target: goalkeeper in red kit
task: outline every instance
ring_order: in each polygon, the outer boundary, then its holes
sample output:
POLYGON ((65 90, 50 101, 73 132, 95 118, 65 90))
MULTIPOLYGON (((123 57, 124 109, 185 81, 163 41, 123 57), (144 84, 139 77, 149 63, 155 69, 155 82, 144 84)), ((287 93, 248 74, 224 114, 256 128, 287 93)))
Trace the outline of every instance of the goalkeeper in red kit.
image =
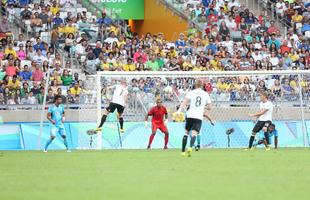
POLYGON ((145 124, 147 127, 148 117, 151 116, 152 116, 152 134, 150 135, 149 142, 147 148, 150 149, 157 130, 158 128, 164 135, 165 133, 165 136, 164 141, 165 139, 164 145, 164 149, 165 149, 169 148, 167 146, 169 138, 169 135, 168 130, 166 124, 168 120, 168 115, 166 107, 163 106, 162 103, 161 99, 157 99, 156 102, 157 105, 151 108, 147 114, 145 120, 145 124))

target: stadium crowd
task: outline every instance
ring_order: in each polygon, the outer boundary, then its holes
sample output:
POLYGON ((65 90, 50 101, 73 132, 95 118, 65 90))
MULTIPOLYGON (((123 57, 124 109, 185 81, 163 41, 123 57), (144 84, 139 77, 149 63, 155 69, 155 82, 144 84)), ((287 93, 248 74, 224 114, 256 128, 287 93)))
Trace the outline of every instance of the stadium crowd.
MULTIPOLYGON (((259 70, 309 70, 309 4, 304 4, 300 1, 293 1, 284 9, 277 5, 283 1, 276 2, 276 13, 287 20, 291 27, 286 35, 282 35, 275 22, 267 15, 256 16, 247 8, 233 0, 229 1, 183 0, 184 12, 200 23, 205 23, 205 33, 200 34, 198 28, 193 23, 186 33, 180 33, 174 41, 167 41, 163 33, 150 33, 140 36, 132 32, 130 26, 120 26, 117 22, 112 20, 103 11, 101 17, 97 18, 83 8, 80 13, 72 11, 73 4, 71 0, 47 1, 7 0, 3 7, 3 13, 0 25, 0 104, 4 105, 13 104, 42 104, 45 87, 44 81, 50 71, 47 102, 51 102, 54 95, 60 94, 66 103, 78 104, 84 101, 82 97, 85 90, 82 71, 86 74, 93 74, 100 70, 121 71, 224 71, 259 70), (12 32, 12 21, 15 17, 25 24, 25 32, 13 37, 12 32)), ((240 77, 209 79, 204 88, 213 94, 214 98, 224 101, 234 101, 248 99, 255 99, 255 91, 266 90, 270 91, 275 97, 287 100, 293 100, 297 98, 300 84, 304 95, 310 97, 310 80, 306 75, 299 84, 295 76, 281 77, 275 75, 271 77, 240 77)), ((191 87, 191 79, 163 80, 133 79, 130 86, 133 90, 143 92, 144 94, 162 92, 166 99, 171 99, 173 95, 182 93, 191 87), (152 91, 155 85, 165 89, 161 91, 152 91)))

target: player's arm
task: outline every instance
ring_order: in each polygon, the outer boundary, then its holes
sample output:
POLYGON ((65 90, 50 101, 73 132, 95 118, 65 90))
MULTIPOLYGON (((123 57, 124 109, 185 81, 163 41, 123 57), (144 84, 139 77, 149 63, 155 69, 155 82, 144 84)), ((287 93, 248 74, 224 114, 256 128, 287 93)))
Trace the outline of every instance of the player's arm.
POLYGON ((153 109, 152 107, 146 115, 145 120, 145 127, 147 127, 148 121, 148 117, 153 115, 153 109))
POLYGON ((165 118, 164 122, 167 127, 168 121, 168 113, 166 108, 165 106, 165 111, 164 120, 165 118))
POLYGON ((265 114, 268 110, 269 109, 262 109, 262 110, 254 114, 248 115, 251 117, 258 117, 265 114))
POLYGON ((180 107, 177 112, 179 113, 183 111, 184 109, 185 111, 185 109, 189 103, 190 99, 189 99, 185 97, 185 98, 181 104, 180 107))
POLYGON ((62 117, 62 123, 66 122, 65 121, 65 112, 63 112, 62 117))
POLYGON ((52 117, 51 112, 48 112, 47 115, 47 119, 53 124, 57 123, 53 120, 52 121, 52 117))
POLYGON ((212 126, 214 126, 215 123, 210 115, 206 112, 204 113, 204 117, 206 117, 208 119, 212 126))
POLYGON ((145 118, 146 123, 148 120, 149 115, 150 116, 148 112, 145 118))
POLYGON ((207 103, 205 109, 209 111, 210 111, 212 106, 211 107, 211 103, 207 103))
POLYGON ((127 105, 128 97, 128 93, 127 93, 125 94, 124 95, 124 101, 125 105, 127 105))

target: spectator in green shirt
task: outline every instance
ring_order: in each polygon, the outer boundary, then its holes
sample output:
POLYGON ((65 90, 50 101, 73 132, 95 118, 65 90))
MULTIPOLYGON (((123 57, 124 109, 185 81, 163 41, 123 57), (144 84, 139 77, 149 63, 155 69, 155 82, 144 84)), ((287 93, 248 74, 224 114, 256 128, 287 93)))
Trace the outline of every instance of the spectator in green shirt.
POLYGON ((70 76, 68 70, 64 69, 66 70, 63 70, 63 75, 61 77, 62 82, 64 86, 70 86, 73 80, 71 74, 70 76))
POLYGON ((156 57, 155 55, 151 55, 149 60, 148 62, 147 60, 146 67, 152 71, 157 71, 161 68, 160 67, 158 63, 157 61, 156 63, 156 57))
POLYGON ((25 94, 30 92, 29 84, 26 82, 25 81, 22 85, 20 97, 21 95, 21 98, 25 98, 24 97, 27 95, 25 94))
POLYGON ((164 62, 160 54, 161 53, 157 54, 156 62, 158 63, 159 69, 162 69, 164 65, 164 62))
POLYGON ((4 77, 5 77, 6 73, 7 72, 3 71, 2 67, 0 70, 0 81, 3 81, 4 77))
POLYGON ((36 97, 38 104, 43 104, 44 98, 44 91, 45 93, 44 87, 41 87, 40 89, 40 93, 36 95, 36 97))

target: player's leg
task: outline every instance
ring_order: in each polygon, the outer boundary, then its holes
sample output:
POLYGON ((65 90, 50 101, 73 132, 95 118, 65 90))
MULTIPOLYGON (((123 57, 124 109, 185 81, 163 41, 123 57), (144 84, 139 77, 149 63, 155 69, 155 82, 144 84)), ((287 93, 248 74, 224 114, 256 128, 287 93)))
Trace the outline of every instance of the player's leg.
POLYGON ((59 133, 63 139, 64 144, 68 152, 69 150, 67 140, 66 133, 64 128, 59 128, 58 133, 59 131, 59 133))
POLYGON ((152 132, 149 138, 149 140, 147 148, 148 149, 152 148, 151 147, 151 145, 155 136, 157 129, 157 128, 156 124, 152 124, 152 132))
POLYGON ((255 139, 252 146, 255 147, 259 145, 264 144, 264 137, 265 137, 263 132, 261 130, 258 134, 258 140, 255 139))
POLYGON ((263 128, 264 124, 264 122, 260 121, 258 121, 255 125, 252 131, 251 138, 250 136, 249 142, 248 149, 251 149, 253 145, 253 143, 255 139, 256 134, 263 128))
POLYGON ((274 144, 276 150, 278 147, 278 136, 275 136, 274 139, 274 144))
POLYGON ((264 140, 260 140, 262 139, 258 140, 257 142, 254 141, 252 146, 255 147, 264 143, 264 140))
POLYGON ((112 112, 112 113, 114 112, 116 108, 114 104, 112 103, 111 102, 107 108, 103 110, 103 113, 100 124, 99 125, 96 130, 99 131, 100 131, 102 127, 105 122, 108 115, 112 112))
POLYGON ((105 108, 103 111, 103 113, 100 124, 99 125, 97 128, 98 130, 102 128, 103 124, 104 124, 109 113, 109 110, 108 112, 105 108))
POLYGON ((124 111, 124 107, 120 105, 118 105, 117 108, 118 117, 120 126, 120 132, 123 133, 124 131, 123 124, 124 126, 124 121, 123 116, 122 116, 124 111))
MULTIPOLYGON (((194 145, 196 141, 196 139, 199 134, 201 128, 202 122, 201 120, 195 119, 194 118, 194 122, 192 128, 192 136, 190 142, 190 147, 192 148, 194 145)), ((200 144, 200 141, 199 142, 200 144)))
POLYGON ((168 149, 168 145, 167 147, 169 139, 169 133, 167 128, 163 123, 160 128, 159 128, 161 132, 165 135, 164 138, 164 149, 168 149))
POLYGON ((185 150, 187 143, 188 136, 190 131, 192 127, 192 119, 188 118, 186 119, 185 128, 185 133, 182 140, 182 155, 184 155, 185 157, 186 153, 185 155, 185 150))
POLYGON ((201 136, 199 132, 196 139, 197 139, 197 146, 195 148, 196 151, 199 151, 200 150, 201 136))
POLYGON ((48 147, 52 142, 55 138, 56 136, 57 128, 54 126, 52 126, 50 130, 50 138, 49 139, 46 143, 46 144, 44 148, 44 152, 47 152, 48 147))
POLYGON ((266 122, 263 127, 262 130, 264 133, 264 142, 266 149, 266 150, 270 150, 269 143, 270 145, 270 140, 268 128, 271 123, 270 122, 266 122))

